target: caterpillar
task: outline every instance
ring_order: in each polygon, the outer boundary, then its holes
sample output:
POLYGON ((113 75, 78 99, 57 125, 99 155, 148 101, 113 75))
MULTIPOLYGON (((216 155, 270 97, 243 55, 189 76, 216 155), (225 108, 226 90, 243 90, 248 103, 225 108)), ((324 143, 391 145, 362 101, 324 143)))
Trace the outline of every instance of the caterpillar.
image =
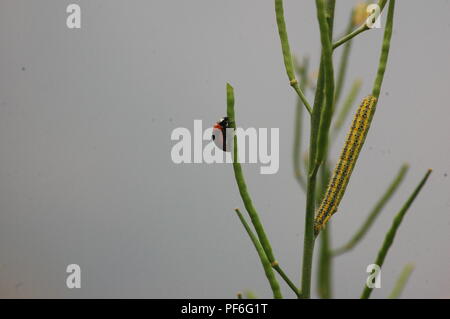
POLYGON ((326 223, 337 210, 344 193, 347 186, 354 167, 368 132, 376 106, 377 98, 370 95, 364 98, 355 115, 349 132, 339 158, 329 182, 327 189, 319 207, 316 212, 314 224, 314 231, 316 237, 326 223))

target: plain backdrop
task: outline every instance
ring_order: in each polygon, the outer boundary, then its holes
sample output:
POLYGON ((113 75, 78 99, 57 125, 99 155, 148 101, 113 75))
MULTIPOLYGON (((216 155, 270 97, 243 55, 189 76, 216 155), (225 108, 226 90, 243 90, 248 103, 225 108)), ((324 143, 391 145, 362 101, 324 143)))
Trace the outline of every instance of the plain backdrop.
MULTIPOLYGON (((280 263, 296 283, 300 278, 305 197, 294 178, 292 164, 293 122, 296 97, 286 78, 275 20, 273 0, 117 1, 1 0, 0 11, 0 297, 123 298, 234 298, 236 292, 251 289, 260 297, 271 297, 271 292, 254 249, 232 209, 243 208, 230 164, 174 164, 171 159, 171 132, 179 126, 192 130, 194 119, 202 119, 205 129, 226 114, 225 83, 230 82, 236 90, 236 119, 242 127, 280 128, 280 170, 275 175, 259 175, 259 164, 243 165, 249 189, 280 263), (72 2, 81 5, 81 30, 71 30, 66 27, 66 6, 72 2), (66 265, 74 263, 81 266, 81 289, 66 288, 66 265)), ((346 242, 365 219, 369 211, 404 162, 411 164, 406 180, 363 241, 354 250, 334 260, 334 297, 359 298, 367 276, 366 268, 374 259, 394 216, 429 167, 435 170, 404 220, 382 270, 382 287, 373 292, 373 298, 387 297, 404 265, 412 261, 416 267, 402 297, 416 298, 450 298, 450 188, 449 65, 450 1, 398 0, 389 61, 374 122, 338 213, 333 217, 332 236, 334 248, 346 242)), ((284 1, 291 48, 297 56, 310 56, 312 72, 317 70, 320 44, 314 1, 284 1)), ((358 100, 370 93, 377 68, 383 29, 375 29, 355 37, 344 95, 357 77, 364 81, 358 100)), ((335 36, 343 33, 354 1, 336 1, 335 36)), ((330 154, 335 160, 346 133, 341 132, 330 154)), ((294 296, 280 281, 286 297, 294 296)), ((343 50, 337 49, 336 62, 343 50)), ((309 140, 305 129, 304 144, 309 140)))

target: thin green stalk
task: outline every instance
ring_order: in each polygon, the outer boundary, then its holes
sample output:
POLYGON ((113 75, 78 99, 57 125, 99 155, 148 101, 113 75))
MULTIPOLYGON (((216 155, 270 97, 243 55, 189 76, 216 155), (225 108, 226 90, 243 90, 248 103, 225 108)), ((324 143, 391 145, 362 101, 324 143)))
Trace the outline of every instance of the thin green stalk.
POLYGON ((390 0, 389 3, 387 20, 384 34, 382 47, 377 75, 373 86, 372 95, 378 99, 380 93, 381 87, 383 80, 388 58, 390 46, 390 42, 392 34, 393 28, 393 21, 395 5, 395 0, 390 0))
POLYGON ((296 295, 299 299, 301 297, 301 293, 297 287, 290 279, 285 273, 279 265, 280 264, 274 264, 272 266, 284 280, 286 283, 292 290, 296 295))
POLYGON ((334 43, 333 44, 333 50, 350 40, 354 37, 363 32, 369 29, 365 23, 364 25, 362 25, 349 34, 348 34, 339 40, 334 43))
POLYGON ((412 264, 407 264, 403 269, 398 279, 397 280, 395 285, 391 293, 388 298, 391 299, 398 299, 404 289, 407 282, 410 277, 411 274, 414 269, 414 265, 412 264))
POLYGON ((332 42, 333 34, 334 16, 336 0, 325 0, 326 19, 328 24, 330 41, 332 42))
MULTIPOLYGON (((328 134, 333 110, 334 96, 334 77, 331 45, 332 31, 334 12, 334 2, 328 2, 326 7, 323 1, 317 0, 316 5, 321 37, 322 51, 321 65, 319 71, 319 78, 317 87, 319 91, 316 94, 315 106, 313 110, 313 119, 317 121, 316 115, 320 119, 313 124, 319 122, 316 132, 316 140, 311 140, 312 145, 314 152, 310 152, 310 167, 313 167, 308 185, 308 194, 313 191, 316 181, 316 174, 319 167, 327 152, 328 142, 328 134), (316 110, 316 103, 320 105, 320 109, 316 110)), ((314 230, 312 229, 314 222, 315 206, 314 199, 307 196, 307 211, 305 223, 305 241, 303 265, 302 288, 303 295, 308 298, 310 297, 310 286, 312 261, 314 245, 314 230), (308 295, 306 292, 306 287, 308 287, 308 295)), ((330 292, 330 277, 328 276, 331 272, 329 255, 328 242, 328 238, 325 238, 321 252, 319 275, 319 283, 321 296, 329 297, 330 292)))
MULTIPOLYGON (((271 264, 266 255, 263 248, 260 243, 258 239, 254 234, 239 209, 234 209, 248 234, 257 252, 264 270, 266 276, 268 280, 273 293, 274 298, 280 299, 282 296, 279 284, 276 278, 272 268, 271 264)), ((239 300, 242 299, 242 293, 240 297, 238 296, 239 300)))
POLYGON ((310 298, 310 293, 312 266, 314 246, 315 237, 314 234, 314 224, 317 174, 319 166, 316 165, 315 161, 317 150, 317 140, 320 122, 320 117, 322 110, 324 99, 325 79, 323 62, 320 62, 319 73, 316 88, 313 111, 310 121, 310 141, 309 148, 308 171, 307 187, 304 232, 303 249, 301 290, 302 292, 302 298, 310 298))
POLYGON ((332 46, 330 34, 330 29, 327 20, 327 14, 324 0, 316 0, 317 14, 317 18, 319 23, 322 49, 322 60, 324 69, 325 89, 325 103, 321 113, 317 143, 318 143, 315 161, 315 165, 319 166, 323 160, 327 149, 328 139, 328 135, 333 112, 334 94, 334 76, 332 56, 332 46))
POLYGON ((311 174, 316 170, 316 173, 319 167, 315 161, 317 155, 318 141, 318 137, 320 125, 320 121, 325 99, 325 70, 323 62, 323 53, 321 61, 319 68, 319 71, 316 88, 313 111, 311 118, 310 135, 310 147, 308 164, 309 170, 309 174, 311 174))
POLYGON ((360 228, 352 238, 344 245, 333 252, 333 255, 339 255, 349 251, 355 247, 362 239, 366 234, 380 213, 387 203, 392 197, 396 191, 403 180, 408 170, 409 166, 408 164, 403 164, 396 176, 387 189, 383 195, 378 201, 368 216, 366 220, 360 228))
MULTIPOLYGON (((305 225, 304 242, 303 253, 302 276, 302 284, 301 288, 302 294, 302 298, 310 299, 312 266, 315 236, 314 238, 314 229, 315 197, 316 180, 317 170, 308 176, 307 193, 306 211, 305 218, 305 225)), ((310 163, 314 163, 311 160, 310 163)))
MULTIPOLYGON (((253 204, 250 196, 248 192, 240 163, 238 159, 238 152, 237 137, 234 136, 233 150, 234 154, 233 159, 233 167, 238 188, 245 207, 249 215, 258 237, 267 257, 271 263, 276 261, 273 254, 271 246, 257 212, 253 204)), ((227 83, 227 115, 231 124, 231 128, 236 129, 236 125, 234 109, 234 94, 233 87, 227 83)))
POLYGON ((288 38, 284 16, 283 1, 281 0, 275 0, 275 6, 276 18, 278 29, 282 50, 285 68, 288 77, 291 85, 297 93, 300 98, 308 111, 311 115, 312 111, 310 105, 300 87, 295 75, 292 56, 289 43, 288 38))
MULTIPOLYGON (((269 262, 263 248, 260 243, 258 239, 254 234, 245 219, 242 215, 239 209, 236 208, 235 211, 237 214, 253 243, 259 255, 264 269, 267 277, 275 295, 275 291, 279 291, 279 286, 277 280, 274 281, 273 270, 268 271, 267 266, 276 270, 298 297, 301 295, 298 289, 292 282, 279 265, 278 262, 272 263, 269 262)), ((281 293, 279 296, 281 297, 281 293)))
MULTIPOLYGON (((343 37, 332 45, 333 50, 350 40, 354 37, 361 33, 370 29, 365 22, 364 24, 359 27, 352 32, 343 37)), ((380 8, 380 15, 383 10, 385 5, 386 5, 387 0, 378 0, 378 4, 380 8)))
MULTIPOLYGON (((328 226, 323 231, 322 235, 320 237, 320 250, 318 264, 318 276, 317 285, 318 291, 320 298, 325 299, 330 299, 332 296, 332 259, 330 243, 331 241, 331 226, 329 222, 328 226)), ((320 197, 317 197, 317 203, 319 204, 323 197, 326 191, 330 176, 330 170, 326 162, 321 167, 320 197)))
MULTIPOLYGON (((320 298, 331 299, 332 291, 331 283, 332 281, 332 263, 330 245, 331 229, 327 228, 326 233, 321 238, 321 243, 319 257, 318 282, 318 290, 320 298)), ((320 196, 316 196, 317 202, 320 202, 325 192, 330 176, 330 171, 326 161, 328 157, 328 132, 327 135, 327 140, 325 148, 324 161, 321 167, 321 179, 319 191, 320 196)), ((334 24, 335 0, 326 0, 325 5, 326 20, 328 27, 328 35, 330 46, 332 41, 333 35, 334 24)), ((331 88, 326 86, 329 84, 326 81, 325 86, 326 93, 330 93, 331 88)), ((334 90, 334 74, 332 78, 333 88, 334 90)), ((330 107, 334 109, 334 99, 330 107)), ((325 98, 328 98, 327 94, 325 98)))
MULTIPOLYGON (((296 108, 295 120, 294 131, 293 156, 294 175, 299 184, 304 191, 306 191, 306 181, 302 173, 301 162, 301 154, 303 119, 303 104, 300 98, 298 98, 296 108)), ((296 69, 300 76, 300 86, 303 91, 306 86, 308 80, 307 76, 309 64, 309 60, 304 57, 302 65, 296 65, 296 69)))
POLYGON ((294 171, 294 175, 300 186, 305 192, 306 189, 306 182, 304 178, 302 173, 301 162, 301 138, 303 114, 303 109, 300 99, 297 102, 295 118, 294 135, 293 158, 294 171))
POLYGON ((303 249, 301 289, 302 291, 302 298, 310 298, 310 293, 312 266, 314 246, 315 237, 314 234, 314 226, 317 174, 319 166, 315 162, 317 150, 317 141, 320 122, 320 118, 324 102, 325 77, 324 73, 323 58, 320 64, 318 77, 315 94, 313 112, 310 121, 310 135, 309 148, 308 171, 307 187, 304 232, 303 249))
POLYGON ((338 132, 342 127, 356 99, 361 88, 362 82, 360 79, 356 79, 358 80, 355 80, 350 91, 345 99, 340 111, 334 123, 333 132, 332 136, 336 137, 338 132))
POLYGON ((315 237, 314 236, 314 224, 315 204, 316 182, 318 167, 315 162, 317 150, 317 140, 320 122, 320 116, 323 105, 325 84, 324 69, 323 63, 321 58, 315 94, 313 111, 310 120, 310 124, 309 151, 307 163, 308 171, 307 182, 305 218, 304 232, 303 249, 301 285, 302 298, 310 298, 311 275, 312 269, 312 263, 315 237))
MULTIPOLYGON (((341 94, 343 86, 345 81, 346 73, 348 65, 348 61, 350 54, 352 41, 349 41, 345 44, 340 60, 338 72, 336 83, 335 97, 334 101, 335 105, 337 105, 340 99, 341 94)), ((347 32, 351 32, 351 31, 353 27, 353 19, 354 11, 352 11, 347 28, 347 32)))
MULTIPOLYGON (((321 116, 324 104, 326 75, 327 71, 325 66, 328 62, 325 57, 324 48, 322 48, 321 59, 319 70, 319 74, 316 87, 316 93, 314 101, 314 106, 311 118, 309 158, 308 165, 308 175, 306 203, 305 223, 302 271, 302 298, 310 298, 312 266, 315 239, 314 232, 314 218, 315 212, 316 190, 317 174, 319 165, 316 161, 318 149, 318 143, 319 129, 321 120, 321 116)), ((320 4, 322 10, 320 13, 321 20, 320 24, 325 24, 327 29, 321 31, 325 32, 325 36, 330 43, 330 28, 328 28, 328 23, 332 24, 333 14, 327 16, 325 12, 325 7, 323 3, 320 4)), ((334 1, 328 3, 327 9, 334 8, 334 1)))
MULTIPOLYGON (((429 169, 418 185, 403 206, 397 214, 394 219, 391 227, 387 233, 384 240, 383 244, 379 251, 376 259, 375 264, 382 268, 385 258, 394 240, 397 231, 406 213, 411 205, 414 201, 424 185, 432 171, 433 170, 429 169)), ((365 299, 369 298, 373 289, 365 285, 364 289, 361 296, 361 299, 365 299)))
POLYGON ((322 230, 320 237, 320 248, 319 259, 318 266, 319 264, 318 273, 318 283, 317 287, 320 298, 324 299, 328 299, 332 298, 331 276, 332 262, 332 256, 330 250, 330 244, 331 240, 330 235, 331 222, 327 227, 322 230))
MULTIPOLYGON (((286 280, 287 276, 281 270, 273 254, 271 246, 262 224, 260 221, 258 213, 254 207, 246 185, 241 166, 238 160, 238 152, 237 137, 234 136, 233 150, 234 154, 233 159, 233 166, 235 177, 239 190, 240 194, 258 237, 261 246, 271 266, 280 273, 281 276, 286 280)), ((227 115, 231 124, 231 128, 236 129, 236 123, 234 109, 234 91, 231 85, 227 83, 227 115)), ((298 294, 298 288, 294 291, 298 294)), ((289 279, 289 284, 291 283, 289 279)))

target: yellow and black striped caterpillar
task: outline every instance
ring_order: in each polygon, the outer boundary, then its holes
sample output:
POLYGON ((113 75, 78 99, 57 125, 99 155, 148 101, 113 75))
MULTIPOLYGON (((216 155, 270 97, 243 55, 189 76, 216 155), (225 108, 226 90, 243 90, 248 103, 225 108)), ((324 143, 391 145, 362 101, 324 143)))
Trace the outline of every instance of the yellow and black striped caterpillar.
POLYGON ((315 236, 317 236, 330 218, 337 210, 349 181, 352 172, 368 132, 375 109, 377 100, 375 96, 367 96, 363 100, 356 113, 339 159, 328 185, 326 192, 319 207, 316 212, 314 227, 315 236))

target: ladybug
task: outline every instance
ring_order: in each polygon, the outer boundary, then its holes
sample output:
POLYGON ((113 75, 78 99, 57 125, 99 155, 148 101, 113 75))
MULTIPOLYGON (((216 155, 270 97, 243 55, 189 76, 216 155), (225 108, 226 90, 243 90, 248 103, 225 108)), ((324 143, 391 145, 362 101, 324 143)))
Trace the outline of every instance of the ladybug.
POLYGON ((217 147, 223 151, 228 153, 231 149, 231 141, 230 141, 233 136, 227 136, 227 129, 231 128, 231 124, 229 119, 228 117, 224 117, 221 119, 213 126, 212 139, 217 147))

